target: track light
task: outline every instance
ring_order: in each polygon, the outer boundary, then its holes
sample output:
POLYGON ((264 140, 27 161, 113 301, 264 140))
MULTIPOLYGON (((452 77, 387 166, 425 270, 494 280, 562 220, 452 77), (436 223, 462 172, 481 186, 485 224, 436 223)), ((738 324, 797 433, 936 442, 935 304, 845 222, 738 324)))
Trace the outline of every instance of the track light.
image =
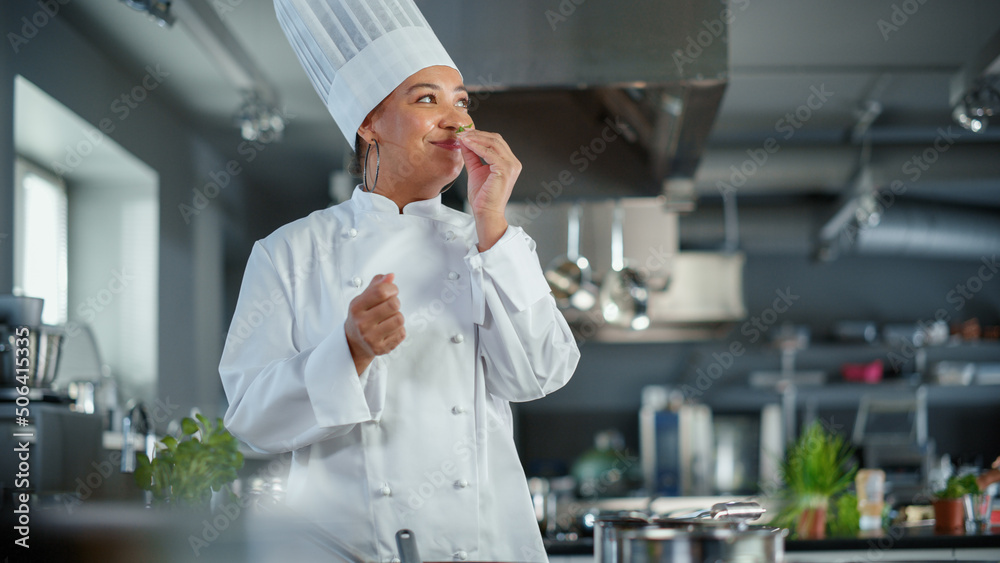
POLYGON ((268 143, 281 140, 285 123, 283 118, 278 110, 264 101, 255 91, 245 91, 244 100, 235 117, 236 124, 240 129, 242 138, 248 141, 257 141, 263 143, 268 143))
POLYGON ((281 140, 285 122, 277 108, 280 102, 275 88, 258 67, 254 60, 220 17, 210 0, 120 0, 126 5, 138 11, 147 13, 162 26, 167 27, 179 20, 180 25, 224 78, 232 84, 236 90, 242 93, 243 101, 235 116, 236 124, 244 139, 266 143, 281 140))
POLYGON ((957 123, 966 129, 979 134, 985 130, 989 122, 989 118, 1000 112, 1000 92, 986 78, 978 81, 965 95, 959 103, 954 107, 952 116, 957 123))
POLYGON ((171 27, 175 21, 175 17, 170 11, 170 1, 147 0, 120 0, 126 5, 135 10, 146 13, 156 21, 156 23, 162 27, 171 27))

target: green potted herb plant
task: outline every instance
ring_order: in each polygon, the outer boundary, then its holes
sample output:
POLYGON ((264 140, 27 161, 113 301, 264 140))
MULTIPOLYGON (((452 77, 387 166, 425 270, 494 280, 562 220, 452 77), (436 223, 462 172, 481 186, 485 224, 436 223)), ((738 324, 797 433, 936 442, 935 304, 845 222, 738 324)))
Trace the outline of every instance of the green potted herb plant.
POLYGON ((196 419, 184 418, 181 422, 181 434, 179 439, 172 436, 165 437, 153 460, 149 460, 144 453, 137 453, 137 466, 134 477, 139 487, 151 492, 155 503, 192 508, 208 508, 213 491, 218 492, 237 478, 237 471, 243 466, 243 456, 238 450, 238 442, 224 427, 222 419, 218 417, 214 423, 200 414, 196 414, 196 419))
POLYGON ((942 533, 954 533, 964 530, 964 515, 963 496, 967 494, 978 494, 979 490, 976 475, 972 474, 961 476, 953 475, 947 480, 945 488, 934 493, 932 504, 935 516, 935 531, 942 533))
POLYGON ((791 528, 800 539, 821 539, 825 537, 827 516, 831 499, 845 491, 852 482, 858 466, 853 459, 853 450, 841 436, 826 431, 819 422, 814 422, 806 428, 797 441, 790 446, 781 465, 782 478, 785 485, 780 494, 784 506, 774 523, 791 528))

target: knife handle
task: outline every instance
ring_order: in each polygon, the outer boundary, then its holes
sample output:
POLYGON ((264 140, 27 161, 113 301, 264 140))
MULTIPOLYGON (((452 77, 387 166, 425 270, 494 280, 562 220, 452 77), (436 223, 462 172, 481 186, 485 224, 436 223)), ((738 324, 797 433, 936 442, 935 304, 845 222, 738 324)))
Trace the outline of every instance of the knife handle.
POLYGON ((421 563, 421 561, 413 532, 408 529, 401 529, 395 535, 397 546, 399 550, 401 563, 421 563))

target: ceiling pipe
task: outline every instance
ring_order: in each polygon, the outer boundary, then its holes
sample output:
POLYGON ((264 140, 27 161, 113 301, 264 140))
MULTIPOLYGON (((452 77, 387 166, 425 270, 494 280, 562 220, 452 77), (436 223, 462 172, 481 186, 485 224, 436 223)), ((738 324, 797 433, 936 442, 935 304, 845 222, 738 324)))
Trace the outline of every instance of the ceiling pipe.
MULTIPOLYGON (((892 256, 933 259, 978 260, 984 257, 990 258, 1000 251, 1000 213, 995 211, 919 201, 902 201, 897 199, 887 206, 883 205, 880 223, 875 226, 845 230, 853 244, 845 244, 837 255, 892 256)), ((830 205, 804 202, 792 207, 783 204, 741 205, 739 223, 740 234, 739 248, 750 255, 815 256, 818 232, 829 213, 830 205)), ((724 212, 720 207, 701 205, 697 211, 680 217, 679 226, 680 247, 681 251, 718 249, 725 239, 724 212)))
POLYGON ((860 229, 857 233, 854 249, 856 253, 867 255, 889 255, 940 259, 977 260, 994 256, 1000 251, 1000 213, 983 210, 918 202, 897 201, 886 207, 878 226, 860 229))

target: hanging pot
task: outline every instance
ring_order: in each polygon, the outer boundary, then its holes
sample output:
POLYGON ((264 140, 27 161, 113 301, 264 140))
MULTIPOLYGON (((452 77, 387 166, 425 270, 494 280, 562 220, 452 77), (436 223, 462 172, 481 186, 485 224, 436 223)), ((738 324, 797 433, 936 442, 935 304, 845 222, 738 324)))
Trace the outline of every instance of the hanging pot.
POLYGON ((583 311, 590 310, 596 304, 598 291, 591 279, 591 269, 589 261, 579 253, 580 239, 580 223, 581 207, 579 202, 574 202, 568 214, 567 250, 566 254, 553 260, 545 271, 545 276, 558 306, 564 309, 573 308, 583 311))
POLYGON ((614 209, 612 231, 612 269, 605 275, 600 292, 604 320, 610 324, 640 330, 648 328, 650 321, 647 314, 648 290, 646 277, 640 272, 627 266, 624 256, 623 229, 622 225, 624 213, 624 209, 620 200, 617 200, 614 209))

